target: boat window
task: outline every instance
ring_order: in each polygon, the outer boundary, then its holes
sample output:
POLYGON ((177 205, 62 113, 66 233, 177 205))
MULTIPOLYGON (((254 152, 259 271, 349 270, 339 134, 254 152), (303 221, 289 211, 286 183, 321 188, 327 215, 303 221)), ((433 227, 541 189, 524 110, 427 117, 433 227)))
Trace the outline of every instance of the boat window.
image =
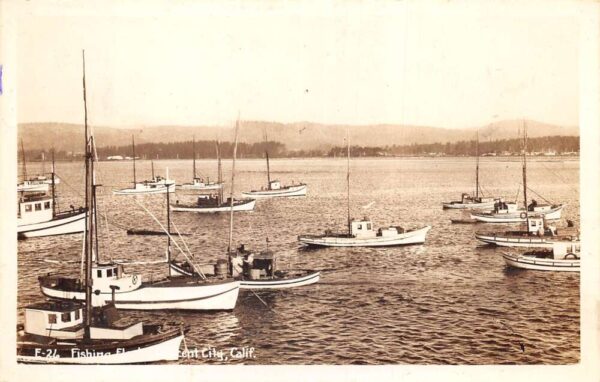
POLYGON ((531 225, 534 226, 536 226, 536 222, 534 221, 532 221, 531 225))
POLYGON ((61 321, 64 322, 70 322, 71 320, 70 312, 63 312, 61 316, 61 321))
POLYGON ((116 266, 113 270, 113 272, 114 276, 118 276, 118 269, 116 266))
POLYGON ((25 212, 32 212, 32 206, 31 204, 27 204, 26 206, 25 204, 25 212))
POLYGON ((107 269, 107 277, 112 277, 113 273, 113 270, 111 269, 107 269))
POLYGON ((103 270, 99 269, 97 271, 97 276, 98 278, 102 278, 102 271, 103 270))
POLYGON ((372 229, 371 224, 372 223, 367 223, 367 230, 371 230, 372 229))
POLYGON ((42 204, 40 203, 36 203, 35 206, 35 211, 41 211, 42 209, 42 204))
POLYGON ((53 324, 57 323, 57 318, 56 314, 49 314, 48 317, 48 323, 53 324))
POLYGON ((50 202, 48 201, 44 203, 44 209, 50 209, 50 202))
POLYGON ((357 227, 357 229, 361 230, 362 228, 362 224, 358 224, 357 227))
POLYGON ((80 318, 80 312, 81 311, 77 310, 75 312, 75 320, 79 320, 80 318))

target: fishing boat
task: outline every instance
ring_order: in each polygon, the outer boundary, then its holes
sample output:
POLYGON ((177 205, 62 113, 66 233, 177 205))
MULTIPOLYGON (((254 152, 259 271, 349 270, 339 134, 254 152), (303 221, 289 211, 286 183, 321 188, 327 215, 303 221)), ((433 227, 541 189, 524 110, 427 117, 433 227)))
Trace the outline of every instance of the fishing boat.
MULTIPOLYGON (((82 301, 94 306, 101 306, 111 303, 118 309, 151 310, 232 310, 235 306, 239 291, 239 281, 225 279, 203 280, 196 278, 166 278, 154 281, 144 281, 141 274, 126 274, 123 264, 112 261, 101 262, 97 235, 95 235, 96 241, 89 239, 88 248, 94 248, 95 261, 90 266, 89 274, 84 278, 49 273, 38 278, 42 294, 50 298, 59 300, 82 301), (93 291, 94 297, 91 301, 86 300, 90 291, 93 291)), ((96 200, 95 151, 93 135, 89 137, 90 147, 86 146, 87 163, 86 170, 86 188, 90 187, 90 195, 86 197, 91 205, 92 216, 96 216, 96 200), (87 177, 89 171, 91 179, 87 177)), ((86 219, 87 231, 96 232, 98 228, 95 219, 86 219)), ((167 235, 167 268, 170 261, 171 235, 167 235)), ((144 207, 147 212, 164 228, 148 210, 144 207)), ((170 192, 166 192, 167 206, 170 192)), ((143 207, 137 198, 136 203, 143 207)), ((88 133, 86 124, 86 143, 88 133)))
POLYGON ((279 180, 271 179, 268 146, 268 142, 265 130, 265 135, 264 139, 265 145, 265 154, 267 169, 267 186, 257 190, 242 192, 243 196, 254 198, 290 197, 299 197, 306 196, 307 192, 307 185, 303 183, 296 184, 294 181, 291 185, 283 185, 279 180))
POLYGON ((502 253, 507 266, 516 268, 533 270, 546 271, 580 272, 580 248, 578 244, 572 243, 555 242, 550 250, 546 249, 542 249, 530 251, 523 253, 502 253))
POLYGON ((376 230, 371 220, 366 217, 362 219, 352 219, 350 212, 350 145, 348 137, 347 140, 347 209, 348 213, 347 220, 347 232, 336 233, 327 229, 323 235, 302 235, 298 236, 298 240, 303 244, 308 246, 323 247, 371 247, 396 246, 414 244, 421 244, 425 242, 426 236, 432 226, 426 226, 409 230, 399 226, 393 226, 382 228, 376 230))
POLYGON ((521 223, 526 222, 530 216, 535 216, 542 217, 546 220, 556 220, 561 218, 562 211, 565 206, 564 204, 540 203, 532 199, 530 204, 527 196, 528 187, 527 186, 527 130, 524 122, 523 135, 523 149, 522 166, 523 182, 524 208, 519 209, 516 203, 505 203, 502 199, 495 204, 493 210, 488 212, 471 212, 471 218, 480 222, 489 223, 521 223))
MULTIPOLYGON (((224 200, 223 188, 219 187, 216 193, 202 195, 198 195, 197 198, 196 203, 181 203, 177 199, 175 204, 170 207, 172 211, 177 212, 215 213, 224 213, 232 211, 238 212, 249 211, 253 211, 257 200, 248 198, 240 199, 233 198, 233 194, 228 198, 224 200)), ((218 181, 217 184, 222 185, 223 181, 219 143, 217 142, 218 181)))
POLYGON ((227 260, 221 258, 214 264, 195 265, 191 260, 170 260, 170 276, 181 276, 207 278, 222 277, 226 275, 240 280, 240 289, 282 289, 309 285, 318 282, 320 278, 320 272, 311 270, 279 270, 277 266, 276 257, 274 253, 268 250, 256 253, 246 250, 243 244, 235 251, 231 251, 233 244, 233 218, 234 204, 233 200, 235 172, 235 163, 237 147, 237 137, 239 126, 239 120, 236 124, 230 197, 229 202, 230 221, 229 240, 227 251, 227 260))
POLYGON ((136 166, 135 143, 133 135, 132 136, 132 149, 133 153, 132 157, 133 163, 133 188, 126 188, 118 190, 113 190, 113 195, 129 195, 152 194, 160 194, 170 192, 175 192, 176 184, 174 180, 169 179, 168 167, 166 170, 166 178, 154 174, 154 168, 153 161, 151 161, 152 175, 152 179, 139 182, 136 179, 136 166))
POLYGON ((161 325, 150 325, 139 322, 128 325, 120 325, 116 323, 118 316, 109 305, 93 311, 88 311, 85 304, 67 301, 48 301, 25 306, 25 324, 17 327, 17 362, 36 364, 124 364, 147 363, 163 361, 174 361, 178 359, 180 347, 188 328, 165 328, 161 325), (93 319, 89 322, 84 318, 89 316, 93 319))
POLYGON ((486 209, 488 210, 493 208, 495 203, 499 201, 499 198, 480 196, 480 191, 483 195, 479 182, 479 131, 477 131, 476 148, 476 178, 475 191, 474 196, 464 192, 461 196, 461 200, 443 203, 443 209, 486 209))
MULTIPOLYGON (((23 140, 21 138, 22 165, 22 173, 23 181, 17 184, 17 192, 49 192, 49 187, 53 181, 55 185, 60 183, 60 179, 56 177, 53 179, 48 178, 46 175, 38 175, 31 177, 27 177, 26 160, 25 152, 23 144, 23 140)), ((44 174, 45 172, 43 169, 42 171, 44 174)))
MULTIPOLYGON (((196 167, 196 160, 195 141, 195 137, 192 142, 193 148, 193 178, 191 183, 186 183, 179 185, 179 188, 183 190, 200 191, 207 191, 218 190, 222 188, 223 184, 221 181, 217 182, 211 182, 208 177, 205 179, 202 177, 197 176, 196 167)), ((219 144, 217 140, 217 154, 218 168, 220 172, 220 165, 219 144)))
POLYGON ((527 229, 489 232, 478 232, 474 235, 476 239, 487 244, 506 247, 524 247, 547 248, 552 248, 555 242, 570 242, 578 245, 580 241, 578 231, 574 229, 571 222, 568 227, 560 228, 547 223, 544 217, 528 217, 525 228, 527 229))
POLYGON ((18 205, 19 204, 17 220, 17 233, 19 239, 48 236, 78 233, 83 232, 85 228, 86 209, 83 207, 76 208, 72 206, 70 210, 63 211, 59 211, 57 207, 56 198, 54 163, 54 155, 51 177, 51 194, 28 192, 23 191, 19 197, 18 205))
MULTIPOLYGON (((183 340, 186 329, 178 328, 163 330, 162 325, 145 325, 141 322, 127 325, 118 325, 114 305, 107 305, 99 309, 92 308, 92 250, 94 242, 94 230, 89 228, 84 235, 84 263, 85 277, 83 281, 85 304, 72 301, 58 302, 54 301, 31 304, 25 307, 25 324, 17 327, 17 361, 23 363, 50 364, 121 364, 144 363, 178 359, 180 346, 183 340)), ((91 155, 89 150, 87 132, 87 111, 86 114, 86 208, 90 207, 93 179, 90 170, 91 155)), ((90 214, 85 222, 92 228, 95 215, 90 214)), ((85 74, 84 76, 84 101, 85 99, 85 74)))

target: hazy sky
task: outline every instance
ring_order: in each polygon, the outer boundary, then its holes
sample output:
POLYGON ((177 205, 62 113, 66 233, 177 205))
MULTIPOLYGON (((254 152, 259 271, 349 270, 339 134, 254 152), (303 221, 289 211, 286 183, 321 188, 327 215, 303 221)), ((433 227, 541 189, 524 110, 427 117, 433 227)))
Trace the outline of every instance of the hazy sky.
POLYGON ((242 118, 285 122, 306 121, 329 123, 400 123, 449 127, 469 127, 504 119, 525 118, 566 125, 578 125, 578 23, 575 3, 539 2, 428 2, 418 1, 345 6, 336 2, 277 5, 243 2, 223 3, 217 7, 186 2, 170 5, 166 2, 153 2, 143 10, 129 2, 89 2, 58 7, 50 3, 27 2, 21 9, 18 30, 18 122, 50 121, 79 123, 83 120, 81 89, 81 49, 86 49, 89 120, 96 125, 131 126, 166 124, 189 125, 230 123, 240 110, 242 118))

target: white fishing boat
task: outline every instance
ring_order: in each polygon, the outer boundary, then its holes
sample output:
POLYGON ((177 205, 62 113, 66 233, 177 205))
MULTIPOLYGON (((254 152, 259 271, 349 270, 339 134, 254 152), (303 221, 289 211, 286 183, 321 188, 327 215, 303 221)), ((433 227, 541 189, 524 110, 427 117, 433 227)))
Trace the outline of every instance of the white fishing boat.
POLYGON ((44 175, 39 175, 31 177, 27 177, 26 160, 25 152, 23 144, 23 140, 21 138, 22 165, 22 171, 23 181, 17 184, 17 192, 49 192, 49 187, 54 181, 54 184, 60 184, 60 179, 55 177, 52 179, 44 175))
MULTIPOLYGON (((145 325, 140 322, 124 325, 118 324, 114 305, 107 305, 99 309, 92 309, 92 250, 94 242, 94 232, 93 227, 95 216, 91 213, 86 221, 91 227, 84 233, 84 265, 85 277, 83 281, 84 298, 85 304, 70 301, 60 302, 52 301, 28 305, 25 309, 25 324, 17 327, 17 361, 21 363, 50 364, 122 364, 145 363, 178 359, 180 346, 186 330, 182 327, 164 331, 161 325, 145 325)), ((93 167, 93 161, 90 148, 93 144, 93 139, 88 140, 86 111, 85 125, 86 137, 86 209, 95 206, 94 198, 93 167)), ((85 69, 83 82, 85 103, 85 69)))
MULTIPOLYGON (((205 179, 202 177, 197 176, 196 169, 196 160, 195 143, 195 139, 193 139, 193 178, 191 183, 185 183, 178 186, 181 190, 196 191, 210 191, 217 190, 221 189, 223 185, 222 181, 215 182, 211 182, 208 177, 205 179)), ((219 144, 218 140, 216 145, 217 149, 217 153, 218 171, 220 171, 220 167, 221 165, 220 161, 219 144)))
POLYGON ((521 210, 518 208, 516 203, 505 203, 502 199, 494 205, 494 210, 487 212, 472 212, 470 218, 480 222, 489 223, 521 223, 526 222, 530 216, 537 217, 541 217, 547 220, 556 220, 561 218, 562 211, 565 206, 564 204, 555 204, 551 203, 539 204, 535 199, 529 204, 527 193, 528 189, 527 184, 527 130, 524 122, 523 136, 522 163, 524 206, 521 210))
MULTIPOLYGON (((85 248, 94 248, 95 260, 85 278, 50 274, 38 278, 43 295, 54 299, 74 301, 86 301, 86 305, 103 306, 111 301, 117 309, 156 310, 232 310, 235 306, 239 291, 239 281, 217 279, 212 281, 195 278, 181 278, 144 281, 141 274, 126 274, 122 265, 113 261, 101 262, 97 243, 91 239, 94 235, 84 235, 86 239, 90 237, 89 241, 85 244, 85 248), (93 300, 86 300, 92 290, 94 294, 93 300), (85 285, 92 285, 86 289, 85 285)), ((89 139, 89 147, 86 147, 86 185, 90 184, 90 192, 86 196, 86 204, 90 203, 93 212, 97 211, 95 173, 95 148, 93 135, 89 139)), ((93 233, 96 225, 95 219, 89 217, 86 221, 88 231, 93 233)), ((171 236, 167 234, 167 268, 170 258, 171 236)), ((166 192, 167 206, 170 193, 166 192)), ((86 123, 86 142, 88 140, 86 123)))
POLYGON ((357 220, 351 220, 349 233, 335 233, 327 230, 323 235, 304 235, 298 236, 298 240, 304 245, 326 247, 368 247, 397 246, 415 244, 421 244, 425 242, 427 233, 431 229, 431 225, 420 228, 407 230, 397 226, 375 229, 373 224, 368 218, 357 220))
MULTIPOLYGON (((224 213, 232 211, 239 212, 246 212, 253 211, 256 203, 255 199, 246 198, 242 199, 230 199, 234 196, 232 194, 230 198, 224 199, 223 188, 219 187, 216 193, 202 195, 198 195, 195 203, 181 203, 177 199, 175 204, 171 206, 171 210, 175 212, 215 213, 224 213)), ((217 184, 221 185, 224 183, 223 180, 219 142, 217 140, 217 169, 218 179, 217 184)))
POLYGON ((155 177, 153 162, 151 162, 152 172, 152 179, 139 182, 136 179, 136 167, 135 144, 134 138, 132 135, 133 165, 133 188, 126 188, 118 190, 113 190, 113 195, 129 195, 152 194, 160 194, 170 192, 175 192, 176 184, 174 180, 169 179, 168 167, 166 170, 166 179, 157 174, 155 177))
POLYGON ((229 239, 227 251, 227 260, 221 258, 214 264, 195 265, 191 259, 178 261, 173 259, 169 263, 171 276, 197 277, 202 279, 228 276, 240 280, 240 289, 283 289, 304 286, 316 283, 320 278, 320 272, 311 270, 280 270, 277 266, 276 257, 272 251, 267 250, 256 254, 245 249, 243 244, 235 251, 231 251, 233 244, 233 217, 234 205, 232 197, 234 193, 235 167, 239 121, 237 121, 235 132, 235 141, 233 158, 231 186, 229 202, 230 220, 229 239))
POLYGON ((25 324, 17 329, 17 362, 36 364, 130 364, 177 360, 186 329, 176 328, 166 329, 159 325, 147 325, 140 322, 128 325, 119 325, 114 322, 116 317, 110 306, 103 307, 100 311, 87 313, 92 316, 92 322, 86 323, 84 311, 85 304, 74 302, 63 302, 52 301, 27 305, 25 309, 25 324))
POLYGON ((220 195, 201 195, 197 197, 197 202, 194 204, 188 204, 180 203, 177 199, 176 204, 171 205, 171 210, 175 212, 215 213, 224 213, 228 212, 232 209, 236 212, 253 211, 255 207, 256 199, 234 199, 233 207, 229 198, 224 201, 220 201, 222 200, 220 195))
POLYGON ((461 196, 461 200, 443 203, 443 209, 482 209, 489 210, 493 208, 495 203, 500 200, 499 198, 491 197, 486 197, 480 196, 480 192, 483 193, 479 183, 479 131, 477 131, 476 148, 476 178, 475 191, 474 196, 464 192, 461 196))
POLYGON ((579 244, 580 240, 578 231, 571 227, 557 228, 553 225, 548 224, 544 218, 540 217, 528 217, 526 224, 526 229, 490 232, 477 232, 475 235, 476 239, 487 244, 506 247, 519 247, 552 248, 555 242, 569 242, 579 244))
POLYGON ((543 271, 580 272, 580 249, 578 244, 572 243, 555 242, 550 250, 537 250, 526 252, 521 254, 517 253, 503 253, 503 258, 508 266, 516 268, 543 271))
MULTIPOLYGON (((266 251, 255 254, 242 250, 230 255, 234 257, 246 257, 242 259, 244 266, 237 278, 240 280, 240 289, 284 289, 310 285, 316 283, 320 280, 321 271, 307 270, 278 270, 276 260, 274 253, 270 251, 266 251), (252 256, 252 264, 248 266, 248 257, 252 256)), ((171 265, 171 276, 199 276, 200 274, 190 262, 172 260, 171 265)), ((198 267, 200 272, 207 277, 214 277, 219 275, 227 269, 220 265, 224 263, 217 262, 216 264, 207 264, 198 267)))
POLYGON ((425 242, 426 236, 432 226, 427 226, 411 229, 406 229, 399 226, 393 226, 382 228, 376 230, 371 220, 366 217, 362 219, 352 219, 350 212, 350 148, 349 139, 347 138, 347 211, 348 211, 347 224, 348 232, 337 233, 327 230, 321 235, 302 235, 298 236, 298 240, 303 244, 308 246, 327 247, 371 247, 394 246, 417 244, 421 244, 425 242))
MULTIPOLYGON (((56 204, 56 195, 55 182, 51 182, 51 195, 40 193, 22 192, 19 198, 19 206, 17 218, 17 232, 19 240, 20 239, 78 233, 83 232, 85 228, 86 209, 82 207, 76 209, 72 206, 70 210, 63 211, 59 211, 56 204)), ((53 163, 51 180, 55 180, 54 167, 54 160, 53 163)))
POLYGON ((267 186, 260 189, 242 192, 243 196, 254 198, 292 197, 299 197, 306 196, 307 192, 307 185, 303 183, 296 183, 294 182, 290 185, 282 185, 280 181, 271 179, 270 168, 269 155, 267 147, 268 147, 268 142, 265 130, 264 144, 265 142, 265 155, 267 167, 267 186))

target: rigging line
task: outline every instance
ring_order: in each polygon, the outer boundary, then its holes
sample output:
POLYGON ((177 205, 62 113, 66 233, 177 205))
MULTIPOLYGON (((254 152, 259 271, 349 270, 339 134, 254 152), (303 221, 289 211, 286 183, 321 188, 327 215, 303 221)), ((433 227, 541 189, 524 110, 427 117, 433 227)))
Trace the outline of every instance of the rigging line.
POLYGON ((161 222, 157 219, 155 215, 150 212, 139 200, 135 199, 133 200, 150 215, 166 234, 169 237, 176 247, 183 255, 189 262, 201 278, 206 279, 206 276, 198 269, 197 268, 192 261, 187 255, 181 248, 179 245, 165 228, 161 222))
POLYGON ((553 203, 544 198, 544 197, 529 187, 526 188, 529 190, 546 202, 550 204, 554 204, 553 203))
POLYGON ((260 302, 264 304, 268 309, 276 313, 279 313, 273 309, 254 291, 255 290, 249 289, 257 298, 260 302))
POLYGON ((186 242, 181 235, 179 230, 175 223, 172 221, 171 220, 171 224, 175 229, 178 235, 178 236, 184 245, 185 248, 190 256, 191 259, 194 259, 194 255, 191 252, 186 242))

